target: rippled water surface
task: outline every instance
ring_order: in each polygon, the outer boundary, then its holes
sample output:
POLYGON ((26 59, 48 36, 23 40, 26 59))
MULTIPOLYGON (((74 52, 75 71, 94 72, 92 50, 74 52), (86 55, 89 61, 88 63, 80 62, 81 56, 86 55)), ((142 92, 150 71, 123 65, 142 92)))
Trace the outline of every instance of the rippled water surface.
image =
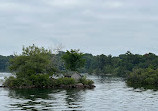
MULTIPOLYGON (((157 91, 138 89, 134 89, 130 87, 127 87, 123 79, 119 78, 110 77, 102 76, 89 76, 87 77, 95 81, 96 88, 89 90, 91 89, 81 90, 74 89, 68 90, 56 89, 34 89, 16 90, 12 90, 4 88, 0 88, 0 110, 3 111, 16 111, 20 110, 37 111, 41 111, 45 110, 52 111, 102 111, 157 111, 158 109, 158 93, 157 91)), ((0 73, 0 83, 1 85, 5 75, 9 76, 11 74, 5 73, 0 73)))

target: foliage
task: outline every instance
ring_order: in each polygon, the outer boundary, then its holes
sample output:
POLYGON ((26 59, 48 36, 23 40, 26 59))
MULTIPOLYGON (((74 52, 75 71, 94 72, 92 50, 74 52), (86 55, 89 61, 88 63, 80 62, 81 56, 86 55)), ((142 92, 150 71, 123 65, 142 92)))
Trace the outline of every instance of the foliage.
MULTIPOLYGON (((83 72, 81 73, 100 74, 112 74, 116 76, 119 76, 127 78, 135 83, 141 82, 138 84, 154 84, 156 83, 152 76, 157 77, 156 75, 152 74, 149 76, 150 71, 147 70, 152 70, 156 71, 158 68, 158 56, 152 53, 148 53, 143 55, 135 54, 134 54, 129 51, 128 50, 125 54, 121 54, 118 56, 104 55, 104 54, 93 56, 95 55, 89 54, 84 54, 79 52, 79 50, 73 50, 65 52, 61 52, 57 54, 51 54, 49 50, 45 50, 44 48, 39 48, 33 45, 34 46, 26 47, 28 48, 23 48, 23 53, 20 55, 15 55, 14 58, 12 57, 8 57, 5 61, 4 58, 6 57, 0 57, 4 59, 0 59, 0 70, 5 70, 10 65, 10 68, 17 78, 26 78, 31 79, 29 78, 32 74, 34 75, 47 74, 52 75, 54 72, 59 71, 65 71, 65 68, 69 70, 83 72), (137 74, 137 70, 145 70, 141 76, 137 74), (10 58, 13 58, 9 64, 8 62, 10 58), (64 62, 61 60, 63 58, 64 62), (65 61, 65 65, 64 67, 64 63, 65 61)), ((56 81, 50 81, 52 82, 48 84, 56 84, 56 81)), ((84 80, 82 80, 83 82, 84 84, 84 80)))
POLYGON ((10 67, 11 72, 14 72, 17 78, 27 78, 32 75, 39 74, 51 73, 51 72, 53 68, 53 67, 50 66, 51 60, 50 62, 50 58, 51 52, 50 51, 43 48, 44 47, 40 48, 39 48, 34 45, 33 46, 25 47, 27 48, 23 47, 23 51, 21 55, 15 55, 15 56, 12 60, 11 58, 10 67))
MULTIPOLYGON (((65 61, 67 68, 73 71, 75 71, 79 68, 83 66, 84 64, 83 54, 78 52, 80 51, 79 50, 75 50, 67 51, 63 56, 59 54, 57 54, 61 56, 58 56, 51 54, 51 51, 47 50, 42 47, 43 48, 39 48, 34 45, 24 48, 26 47, 23 47, 22 54, 18 55, 15 55, 14 58, 11 59, 10 64, 10 69, 15 75, 14 77, 12 76, 8 78, 7 77, 5 83, 4 81, 4 86, 10 87, 13 88, 42 88, 55 87, 65 85, 72 85, 76 84, 76 81, 72 78, 67 78, 67 77, 55 79, 51 78, 51 76, 49 76, 55 72, 53 71, 57 71, 54 65, 59 65, 63 64, 61 63, 58 64, 56 61, 55 64, 53 63, 56 59, 57 60, 62 57, 65 61)), ((83 82, 84 84, 88 85, 93 84, 93 81, 84 79, 83 82)))
POLYGON ((76 83, 74 79, 73 78, 69 78, 66 77, 62 78, 58 78, 56 82, 56 85, 59 85, 57 86, 62 85, 74 85, 76 83))
POLYGON ((83 77, 78 81, 84 85, 91 85, 95 83, 91 80, 85 78, 87 77, 83 77))
POLYGON ((23 53, 19 55, 15 55, 14 58, 11 59, 10 64, 10 68, 11 72, 15 74, 15 77, 10 77, 5 81, 4 85, 10 87, 48 87, 51 81, 50 80, 49 75, 53 74, 54 72, 52 71, 55 71, 54 68, 51 63, 51 51, 44 48, 40 48, 34 45, 27 47, 23 47, 22 52, 23 53))
MULTIPOLYGON (((133 69, 137 69, 140 68, 145 69, 149 67, 153 69, 157 69, 158 67, 158 56, 152 53, 148 53, 143 55, 136 54, 132 54, 132 53, 128 51, 124 54, 120 54, 119 56, 115 57, 108 55, 101 54, 101 55, 94 56, 91 54, 83 54, 78 52, 80 51, 73 50, 65 52, 60 52, 57 54, 51 54, 51 56, 47 57, 50 58, 49 64, 48 62, 41 62, 38 65, 38 61, 43 61, 39 58, 42 56, 33 57, 37 59, 34 59, 34 60, 29 57, 25 56, 21 55, 17 59, 17 54, 14 58, 16 58, 10 64, 7 62, 3 62, 3 58, 2 61, 0 58, 0 68, 3 70, 7 69, 7 67, 11 64, 11 69, 15 69, 11 71, 16 73, 18 75, 27 76, 22 74, 21 72, 20 74, 20 70, 25 72, 29 75, 31 73, 42 73, 42 74, 46 73, 50 73, 51 76, 56 71, 60 72, 65 70, 65 67, 70 70, 79 70, 77 71, 84 73, 97 74, 109 74, 109 73, 114 75, 123 77, 127 77, 129 73, 133 71, 133 69), (65 65, 64 67, 64 63, 61 59, 65 60, 65 65), (44 63, 48 63, 46 66, 46 64, 43 66, 44 63), (19 67, 17 69, 17 66, 21 66, 19 67), (26 70, 24 69, 29 69, 30 70, 26 70), (42 67, 44 70, 41 70, 42 67), (26 65, 22 65, 22 63, 24 64, 26 65), (14 66, 13 68, 12 66, 13 64, 14 66), (45 67, 47 67, 47 68, 43 68, 45 67)), ((8 59, 13 57, 8 57, 6 61, 10 61, 8 59)), ((26 55, 27 50, 26 52, 25 50, 25 55, 26 55)), ((31 50, 30 53, 31 55, 31 50)))
POLYGON ((84 66, 85 60, 83 58, 83 53, 79 52, 79 50, 74 50, 70 49, 72 50, 70 51, 66 50, 68 51, 62 56, 62 58, 65 62, 65 65, 67 69, 73 71, 77 71, 77 69, 84 66))
POLYGON ((158 87, 158 69, 155 70, 150 68, 142 69, 141 68, 139 69, 132 70, 134 71, 132 72, 128 75, 127 82, 127 84, 132 86, 133 85, 138 85, 143 87, 144 86, 153 86, 158 87))
POLYGON ((13 88, 27 87, 28 87, 32 85, 32 82, 29 80, 22 78, 18 78, 11 76, 8 78, 6 78, 5 83, 4 81, 3 85, 6 86, 13 88))
POLYGON ((149 67, 153 69, 157 69, 158 67, 158 56, 152 53, 150 53, 142 55, 137 54, 133 54, 129 51, 128 50, 125 54, 121 54, 117 57, 113 57, 110 55, 106 55, 102 54, 100 55, 94 56, 91 54, 84 54, 83 57, 85 60, 85 66, 79 71, 81 72, 95 74, 112 74, 117 76, 126 77, 127 77, 129 73, 133 71, 133 69, 137 69, 140 68, 144 69, 149 67))
POLYGON ((73 85, 77 82, 72 78, 67 78, 67 77, 55 79, 51 78, 49 78, 49 75, 45 74, 42 74, 38 75, 31 75, 30 79, 18 78, 12 76, 8 78, 6 78, 6 80, 3 85, 11 88, 33 88, 31 87, 36 88, 42 88, 55 87, 63 85, 73 85))
POLYGON ((51 82, 49 78, 49 75, 47 74, 40 74, 38 75, 31 75, 29 80, 33 81, 32 82, 32 86, 33 85, 36 87, 48 87, 51 82))

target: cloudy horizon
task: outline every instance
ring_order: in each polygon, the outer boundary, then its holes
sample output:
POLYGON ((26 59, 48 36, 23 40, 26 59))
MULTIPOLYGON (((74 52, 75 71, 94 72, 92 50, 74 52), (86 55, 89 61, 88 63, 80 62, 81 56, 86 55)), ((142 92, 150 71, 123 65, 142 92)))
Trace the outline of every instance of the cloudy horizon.
POLYGON ((42 46, 46 48, 56 48, 60 43, 64 47, 63 50, 78 49, 85 53, 91 53, 95 55, 100 54, 107 54, 117 55, 130 51, 133 53, 144 54, 150 52, 158 54, 158 33, 157 29, 158 25, 158 15, 157 13, 158 9, 157 5, 158 1, 154 0, 116 0, 30 0, 32 1, 24 0, 0 0, 0 51, 0 55, 10 55, 16 52, 21 52, 22 46, 28 46, 34 44, 41 47, 42 46))

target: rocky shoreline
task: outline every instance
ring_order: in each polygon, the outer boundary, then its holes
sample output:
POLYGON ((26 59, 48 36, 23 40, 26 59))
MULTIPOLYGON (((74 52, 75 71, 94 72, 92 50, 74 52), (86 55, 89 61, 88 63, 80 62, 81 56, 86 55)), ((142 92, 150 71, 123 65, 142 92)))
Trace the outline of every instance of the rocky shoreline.
POLYGON ((61 85, 60 88, 76 88, 87 89, 85 88, 89 89, 92 89, 96 87, 95 85, 84 85, 81 83, 79 83, 75 85, 61 85))
POLYGON ((81 89, 92 89, 96 87, 95 85, 84 85, 81 83, 77 83, 79 84, 71 85, 62 85, 58 86, 46 87, 45 86, 41 87, 29 86, 13 87, 1 86, 0 87, 1 88, 8 88, 15 89, 13 88, 21 89, 25 89, 38 88, 48 88, 61 89, 61 88, 64 89, 76 89, 74 88, 81 89))

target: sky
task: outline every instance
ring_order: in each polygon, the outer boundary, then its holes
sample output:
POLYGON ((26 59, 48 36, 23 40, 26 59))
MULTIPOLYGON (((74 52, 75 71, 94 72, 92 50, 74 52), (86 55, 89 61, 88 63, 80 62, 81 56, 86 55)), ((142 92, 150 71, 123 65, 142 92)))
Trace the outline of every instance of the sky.
POLYGON ((40 47, 42 46, 53 50, 57 47, 62 46, 62 50, 78 49, 82 52, 87 53, 91 53, 95 55, 104 54, 111 54, 115 56, 131 51, 133 53, 143 54, 151 52, 157 54, 158 54, 158 10, 157 3, 158 5, 158 0, 0 0, 0 55, 10 55, 16 53, 21 53, 22 46, 28 46, 34 44, 40 47))

